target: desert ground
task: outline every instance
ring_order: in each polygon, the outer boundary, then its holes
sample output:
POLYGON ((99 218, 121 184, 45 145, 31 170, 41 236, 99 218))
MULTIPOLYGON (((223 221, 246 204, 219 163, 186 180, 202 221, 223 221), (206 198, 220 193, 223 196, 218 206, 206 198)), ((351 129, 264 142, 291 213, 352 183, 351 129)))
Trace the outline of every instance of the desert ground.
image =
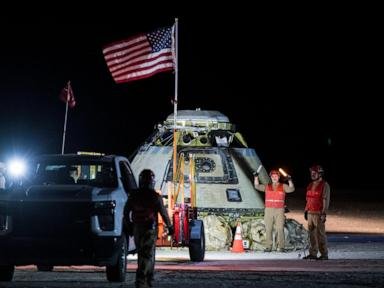
MULTIPOLYGON (((327 233, 364 234, 371 234, 384 235, 384 191, 376 190, 365 190, 331 189, 331 198, 329 210, 327 216, 326 227, 327 233)), ((291 218, 301 223, 306 227, 306 222, 303 215, 305 204, 305 193, 304 189, 297 188, 295 192, 287 195, 287 206, 290 212, 286 214, 286 218, 291 218)))
MULTIPOLYGON (((181 260, 169 255, 161 257, 162 252, 160 247, 157 255, 155 287, 169 287, 174 286, 223 288, 228 287, 320 287, 384 287, 384 191, 357 190, 331 190, 331 204, 327 218, 326 227, 329 239, 330 261, 311 261, 301 260, 299 251, 287 253, 247 253, 238 255, 236 259, 222 259, 224 254, 230 257, 234 254, 228 251, 216 254, 206 254, 206 260, 203 264, 193 265, 188 260, 188 256, 182 256, 181 260), (349 241, 353 238, 358 240, 349 241), (349 240, 344 242, 344 238, 349 240)), ((0 282, 0 287, 72 287, 134 287, 135 268, 136 264, 135 259, 129 259, 127 279, 125 283, 108 283, 105 278, 105 273, 102 267, 91 267, 78 269, 74 267, 56 268, 54 272, 37 272, 35 267, 17 267, 13 282, 0 282)), ((306 227, 306 223, 303 217, 303 211, 305 203, 305 189, 297 189, 294 193, 287 195, 287 206, 290 211, 286 214, 287 218, 295 219, 306 227)))

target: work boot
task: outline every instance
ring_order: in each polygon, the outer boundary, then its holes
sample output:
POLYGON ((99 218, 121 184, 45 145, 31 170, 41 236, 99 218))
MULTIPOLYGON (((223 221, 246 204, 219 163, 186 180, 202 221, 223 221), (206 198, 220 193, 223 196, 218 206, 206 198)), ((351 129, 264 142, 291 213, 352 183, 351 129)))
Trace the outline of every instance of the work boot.
POLYGON ((329 259, 327 255, 322 255, 318 257, 317 260, 328 260, 329 259))
POLYGON ((287 251, 283 248, 279 248, 275 251, 283 253, 287 251))
POLYGON ((317 257, 310 254, 306 256, 301 259, 312 260, 317 260, 318 258, 317 257))
POLYGON ((144 278, 140 278, 136 279, 135 286, 137 288, 144 288, 148 287, 148 285, 145 276, 144 278))
POLYGON ((151 278, 147 278, 147 282, 146 280, 148 287, 153 287, 153 280, 155 279, 151 278))
POLYGON ((271 252, 272 249, 270 248, 264 248, 264 252, 271 252))
POLYGON ((146 280, 148 287, 153 287, 154 278, 154 274, 153 273, 149 273, 146 278, 146 280))

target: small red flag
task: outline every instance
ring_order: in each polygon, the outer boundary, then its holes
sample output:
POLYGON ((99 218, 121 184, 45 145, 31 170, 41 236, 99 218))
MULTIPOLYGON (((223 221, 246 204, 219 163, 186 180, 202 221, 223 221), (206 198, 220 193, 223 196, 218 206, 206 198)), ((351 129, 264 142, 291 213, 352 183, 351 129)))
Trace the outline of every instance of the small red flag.
POLYGON ((68 106, 71 108, 73 108, 76 104, 76 103, 70 81, 68 81, 67 85, 63 89, 60 94, 60 99, 65 102, 68 102, 68 106))

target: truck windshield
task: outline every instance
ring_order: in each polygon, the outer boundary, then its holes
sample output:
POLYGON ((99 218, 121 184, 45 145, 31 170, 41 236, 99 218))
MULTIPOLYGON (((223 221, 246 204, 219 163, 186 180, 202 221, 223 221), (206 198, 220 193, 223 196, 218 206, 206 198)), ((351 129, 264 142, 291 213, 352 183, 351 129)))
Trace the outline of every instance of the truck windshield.
POLYGON ((38 185, 50 184, 63 185, 88 185, 98 187, 117 187, 117 179, 115 170, 111 163, 105 162, 98 162, 80 163, 74 162, 70 163, 66 162, 61 163, 59 162, 55 163, 51 162, 48 163, 44 162, 36 163, 36 171, 34 179, 34 183, 38 185))

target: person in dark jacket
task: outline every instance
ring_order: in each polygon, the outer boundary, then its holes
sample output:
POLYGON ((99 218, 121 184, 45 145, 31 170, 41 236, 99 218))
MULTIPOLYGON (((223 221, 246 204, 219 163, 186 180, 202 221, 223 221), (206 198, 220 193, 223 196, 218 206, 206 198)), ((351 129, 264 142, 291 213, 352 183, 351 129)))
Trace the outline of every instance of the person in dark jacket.
POLYGON ((136 274, 136 287, 152 287, 152 283, 154 275, 155 255, 156 243, 158 232, 158 212, 162 216, 163 220, 167 226, 169 235, 173 234, 174 230, 167 212, 164 206, 162 197, 154 190, 155 176, 153 172, 148 169, 144 169, 139 176, 139 189, 130 193, 127 205, 125 219, 129 219, 131 223, 127 225, 132 227, 136 247, 138 255, 138 266, 136 274))

